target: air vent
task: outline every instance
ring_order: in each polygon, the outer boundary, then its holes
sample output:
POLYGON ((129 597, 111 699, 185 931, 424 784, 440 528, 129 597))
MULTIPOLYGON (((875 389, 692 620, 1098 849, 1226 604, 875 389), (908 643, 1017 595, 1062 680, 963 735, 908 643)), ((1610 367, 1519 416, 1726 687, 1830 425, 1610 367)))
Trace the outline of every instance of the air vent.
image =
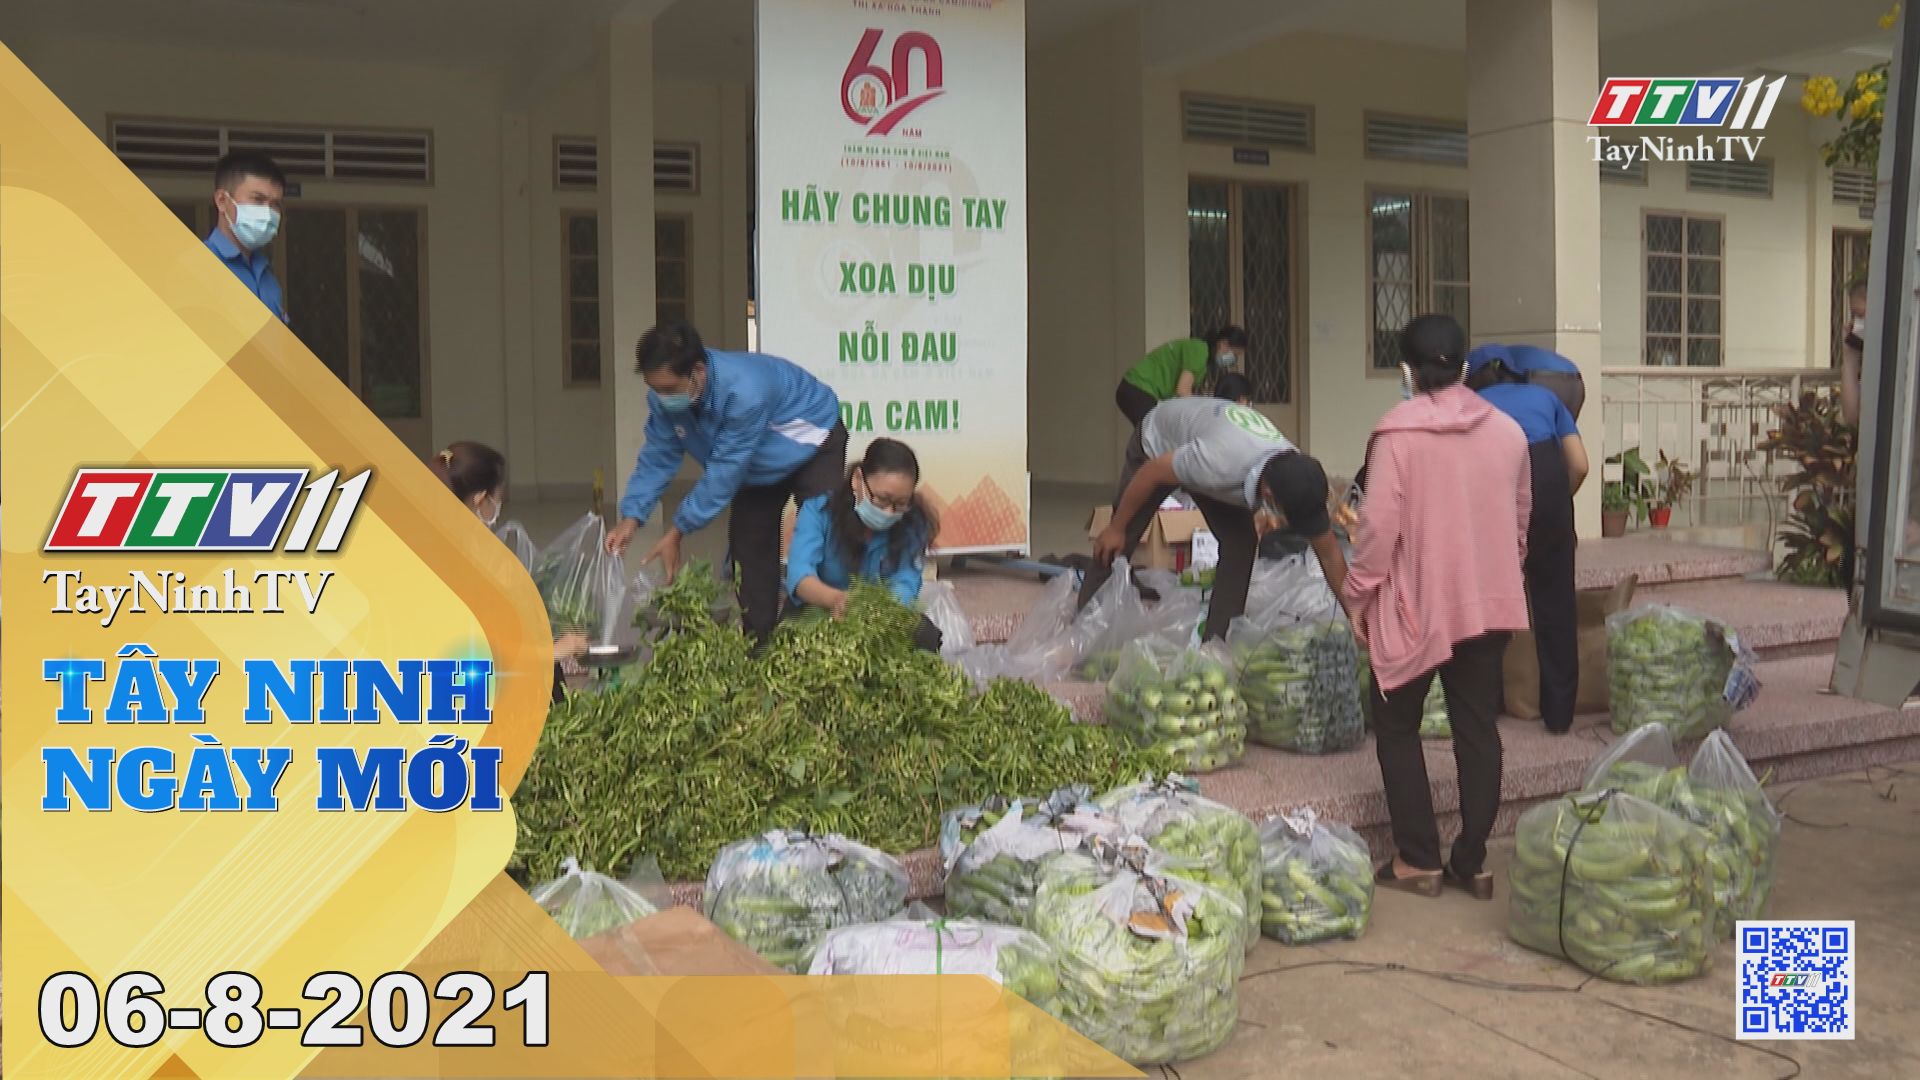
POLYGON ((1365 151, 1371 158, 1465 167, 1468 159, 1467 126, 1461 122, 1369 114, 1365 121, 1365 151))
MULTIPOLYGON (((557 189, 590 191, 597 189, 598 171, 597 140, 589 136, 561 136, 555 142, 555 185, 557 189)), ((690 194, 698 194, 698 145, 690 143, 656 143, 654 149, 654 183, 657 191, 690 194)))
POLYGON ((1692 162, 1687 165, 1687 189, 1694 192, 1726 194, 1764 198, 1771 198, 1773 190, 1773 162, 1767 158, 1750 162, 1732 161, 1692 162))
POLYGON ((1876 179, 1873 173, 1862 169, 1841 168, 1834 170, 1832 179, 1833 189, 1833 199, 1836 204, 1854 206, 1869 210, 1874 206, 1876 191, 1876 179))
POLYGON ((698 194, 698 148, 696 144, 678 143, 656 143, 654 150, 654 182, 656 190, 692 194, 698 194))
POLYGON ((112 144, 117 157, 137 173, 209 173, 227 152, 252 151, 270 156, 290 177, 412 184, 431 184, 432 135, 424 131, 381 131, 289 126, 232 126, 185 121, 126 118, 111 121, 112 144))
POLYGON ((1183 101, 1185 139, 1195 141, 1282 148, 1312 152, 1314 144, 1313 112, 1310 106, 1250 100, 1197 96, 1186 96, 1183 101))
MULTIPOLYGON (((1599 177, 1604 182, 1646 186, 1648 177, 1648 165, 1644 156, 1636 156, 1631 162, 1624 165, 1604 158, 1598 163, 1599 177)), ((1609 139, 1606 146, 1613 145, 1609 139)))
POLYGON ((555 188, 566 190, 594 190, 597 186, 597 145, 593 137, 575 137, 561 136, 556 138, 555 151, 555 188))

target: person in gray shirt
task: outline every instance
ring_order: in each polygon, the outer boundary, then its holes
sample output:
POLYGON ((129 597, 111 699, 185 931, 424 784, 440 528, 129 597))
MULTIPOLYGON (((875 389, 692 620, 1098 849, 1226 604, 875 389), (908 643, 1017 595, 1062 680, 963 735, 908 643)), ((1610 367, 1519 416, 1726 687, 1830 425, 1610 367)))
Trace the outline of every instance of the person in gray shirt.
POLYGON ((1149 412, 1129 442, 1112 520, 1095 541, 1095 565, 1084 577, 1079 599, 1083 607, 1108 579, 1115 555, 1132 555, 1162 502, 1178 487, 1192 496, 1220 547, 1205 635, 1223 639, 1231 620, 1243 613, 1258 546, 1255 513, 1277 507, 1293 531, 1309 541, 1337 598, 1345 582, 1346 565, 1327 512, 1328 482, 1320 462, 1301 452, 1258 411, 1227 399, 1188 397, 1165 401, 1149 412))

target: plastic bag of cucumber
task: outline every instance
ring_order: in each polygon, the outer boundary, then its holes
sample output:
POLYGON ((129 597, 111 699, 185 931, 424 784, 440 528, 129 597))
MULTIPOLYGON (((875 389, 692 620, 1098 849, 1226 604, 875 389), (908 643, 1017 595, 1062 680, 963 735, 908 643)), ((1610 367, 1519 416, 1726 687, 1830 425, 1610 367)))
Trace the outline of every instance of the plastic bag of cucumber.
POLYGON ((1197 782, 1177 773, 1156 781, 1150 777, 1146 781, 1113 789, 1098 799, 1098 806, 1116 819, 1129 832, 1150 843, 1182 877, 1216 888, 1232 896, 1249 921, 1243 941, 1250 950, 1259 937, 1262 887, 1260 842, 1257 828, 1250 819, 1238 811, 1200 795, 1197 782))
POLYGON ((1644 985, 1665 984, 1704 973, 1710 967, 1714 906, 1708 832, 1649 802, 1613 788, 1602 792, 1572 795, 1532 808, 1519 819, 1510 878, 1509 932, 1518 943, 1551 955, 1565 957, 1589 972, 1613 981, 1644 985))
POLYGON ((1267 574, 1270 592, 1256 608, 1250 595, 1248 613, 1233 620, 1226 639, 1239 675, 1238 687, 1248 711, 1249 738, 1261 744, 1311 754, 1336 752, 1356 746, 1366 737, 1362 690, 1354 675, 1360 664, 1358 645, 1318 567, 1310 554, 1281 561, 1267 574))
POLYGON ((1331 822, 1321 822, 1311 809, 1268 820, 1260 829, 1263 875, 1261 929, 1265 936, 1290 945, 1308 944, 1337 937, 1359 938, 1367 923, 1374 891, 1373 867, 1367 843, 1347 826, 1331 822))
POLYGON ((1238 761, 1244 754, 1246 734, 1246 707, 1234 685, 1231 664, 1223 647, 1214 642, 1192 649, 1175 640, 1148 636, 1130 643, 1122 652, 1119 664, 1107 687, 1106 714, 1109 725, 1129 734, 1138 745, 1156 747, 1170 754, 1176 767, 1192 774, 1213 771, 1238 761))
POLYGON ((1594 793, 1611 787, 1647 800, 1706 830, 1712 839, 1708 852, 1712 872, 1716 931, 1721 938, 1731 937, 1738 920, 1759 918, 1772 888, 1774 859, 1782 822, 1750 767, 1724 731, 1715 731, 1700 744, 1689 767, 1682 768, 1666 727, 1652 724, 1627 734, 1590 767, 1585 787, 1594 793))
POLYGON ((756 838, 728 845, 716 856, 706 880, 702 900, 705 915, 724 931, 771 963, 795 975, 807 972, 821 939, 833 928, 890 919, 904 912, 909 881, 901 864, 890 856, 837 835, 813 836, 798 832, 774 830, 756 838))
POLYGON ((1093 835, 1115 835, 1120 823, 1091 804, 1092 793, 1085 785, 1059 789, 1043 800, 994 798, 978 805, 959 808, 943 815, 938 848, 946 871, 944 894, 948 916, 981 919, 1012 926, 1028 926, 1042 862, 1054 854, 1077 849, 1093 835))

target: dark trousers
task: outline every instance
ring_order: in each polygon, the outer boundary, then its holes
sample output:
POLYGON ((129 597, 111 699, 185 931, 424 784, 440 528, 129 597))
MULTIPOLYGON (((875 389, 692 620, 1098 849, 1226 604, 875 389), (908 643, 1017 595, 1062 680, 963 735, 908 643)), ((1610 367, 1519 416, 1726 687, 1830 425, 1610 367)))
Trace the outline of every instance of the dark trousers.
POLYGON ((1527 556, 1523 566, 1539 670, 1539 701, 1542 718, 1549 730, 1566 731, 1573 722, 1579 689, 1578 631, 1575 586, 1575 539, 1571 488, 1564 453, 1558 441, 1546 440, 1530 446, 1533 508, 1529 528, 1527 556))
POLYGON ((1451 659, 1439 668, 1381 696, 1376 687, 1373 705, 1377 754, 1391 818, 1393 839, 1400 857, 1411 867, 1424 870, 1441 869, 1440 841, 1419 729, 1426 695, 1436 674, 1441 680, 1453 731, 1462 830, 1452 849, 1450 862, 1456 874, 1470 877, 1484 869, 1486 845, 1500 802, 1502 751, 1496 720, 1502 684, 1502 660, 1510 634, 1492 633, 1456 645, 1451 659))
POLYGON ((1117 406, 1137 431, 1146 415, 1160 402, 1153 395, 1123 379, 1116 390, 1115 398, 1117 406))
POLYGON ((814 457, 786 478, 772 485, 740 488, 731 505, 728 540, 731 557, 738 568, 738 594, 745 631, 759 641, 765 641, 777 623, 783 590, 780 546, 784 511, 790 500, 804 501, 844 483, 848 434, 842 425, 837 423, 814 457))
MULTIPOLYGON (((1219 562, 1216 568, 1205 632, 1207 638, 1224 638, 1230 622, 1244 611, 1249 583, 1257 552, 1258 543, 1252 510, 1194 493, 1193 498, 1219 544, 1219 562)), ((1157 489, 1130 522, 1125 523, 1126 543, 1122 553, 1130 558, 1147 531, 1161 503, 1177 489, 1168 487, 1157 489)), ((1122 496, 1147 457, 1138 429, 1128 443, 1123 471, 1114 504, 1117 511, 1122 496)), ((1096 565, 1087 571, 1079 595, 1079 606, 1084 607, 1111 575, 1111 568, 1096 565)))

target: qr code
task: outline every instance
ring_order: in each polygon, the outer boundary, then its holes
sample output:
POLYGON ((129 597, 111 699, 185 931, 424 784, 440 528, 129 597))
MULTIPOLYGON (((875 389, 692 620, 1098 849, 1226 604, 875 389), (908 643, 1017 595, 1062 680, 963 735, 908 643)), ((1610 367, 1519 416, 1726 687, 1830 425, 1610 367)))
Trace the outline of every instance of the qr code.
POLYGON ((1739 921, 1737 931, 1738 1011, 1737 1038, 1744 1040, 1785 1039, 1850 1040, 1854 1038, 1855 925, 1852 921, 1809 922, 1739 921))

